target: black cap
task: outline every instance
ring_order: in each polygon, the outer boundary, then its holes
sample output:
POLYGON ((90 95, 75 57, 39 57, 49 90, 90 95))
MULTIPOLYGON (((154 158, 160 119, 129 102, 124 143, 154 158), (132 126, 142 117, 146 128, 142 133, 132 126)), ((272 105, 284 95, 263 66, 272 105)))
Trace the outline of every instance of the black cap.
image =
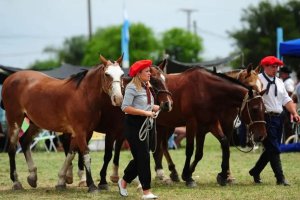
POLYGON ((285 67, 280 68, 279 72, 288 73, 288 74, 292 73, 292 72, 289 67, 283 66, 285 67))

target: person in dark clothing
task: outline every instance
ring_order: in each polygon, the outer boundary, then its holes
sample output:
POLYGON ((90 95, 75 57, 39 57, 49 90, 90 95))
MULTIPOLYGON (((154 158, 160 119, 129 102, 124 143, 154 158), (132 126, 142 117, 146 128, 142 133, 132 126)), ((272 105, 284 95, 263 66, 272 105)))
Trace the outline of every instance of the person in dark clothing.
POLYGON ((294 120, 299 123, 300 119, 299 115, 296 111, 293 101, 288 94, 285 88, 283 81, 276 76, 279 67, 284 65, 282 61, 273 56, 267 56, 261 60, 260 65, 263 69, 263 72, 258 75, 263 85, 263 89, 267 89, 262 97, 264 101, 266 109, 265 120, 266 120, 267 136, 263 142, 264 148, 263 152, 253 168, 248 172, 253 178, 255 183, 261 183, 260 174, 268 163, 269 162, 274 173, 277 181, 277 185, 281 185, 288 186, 289 184, 285 178, 282 168, 280 156, 280 150, 279 146, 281 141, 283 124, 283 106, 290 112, 294 120))
MULTIPOLYGON (((289 67, 285 66, 279 69, 279 78, 281 78, 284 84, 285 88, 291 98, 295 88, 295 83, 293 79, 292 79, 290 75, 292 72, 289 67)), ((282 144, 289 136, 293 135, 292 124, 290 113, 286 110, 288 109, 283 108, 284 116, 283 129, 283 133, 282 144)))
POLYGON ((126 86, 124 98, 121 108, 125 113, 125 129, 124 133, 125 137, 129 143, 131 152, 134 158, 129 163, 124 171, 124 176, 118 182, 119 191, 121 196, 129 196, 126 189, 127 183, 130 183, 138 176, 140 182, 143 190, 143 194, 142 199, 154 199, 159 198, 150 192, 151 184, 150 156, 148 139, 142 140, 139 134, 141 128, 144 122, 147 117, 155 117, 156 113, 159 109, 159 105, 154 105, 154 98, 151 92, 149 80, 150 80, 150 67, 153 61, 149 60, 141 60, 134 63, 130 68, 129 75, 134 79, 126 86))

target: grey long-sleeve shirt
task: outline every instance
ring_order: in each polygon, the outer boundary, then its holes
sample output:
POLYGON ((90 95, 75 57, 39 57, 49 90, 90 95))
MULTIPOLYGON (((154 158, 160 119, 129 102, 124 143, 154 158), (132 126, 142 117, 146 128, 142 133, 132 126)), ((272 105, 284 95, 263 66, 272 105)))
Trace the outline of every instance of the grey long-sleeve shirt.
POLYGON ((136 86, 131 82, 126 86, 124 98, 121 107, 121 108, 123 112, 125 108, 129 106, 139 109, 149 111, 151 111, 153 107, 154 103, 154 99, 151 93, 151 103, 149 106, 147 103, 147 98, 146 89, 144 88, 140 89, 142 90, 137 90, 136 86))

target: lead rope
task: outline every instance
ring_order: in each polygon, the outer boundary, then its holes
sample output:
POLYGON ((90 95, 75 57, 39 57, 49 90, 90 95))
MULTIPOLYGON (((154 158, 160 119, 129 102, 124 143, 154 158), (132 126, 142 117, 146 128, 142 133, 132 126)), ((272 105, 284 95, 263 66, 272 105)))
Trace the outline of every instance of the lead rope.
MULTIPOLYGON (((157 122, 155 121, 158 116, 158 115, 160 112, 160 110, 159 110, 155 113, 154 117, 147 117, 141 127, 139 131, 139 137, 140 141, 146 141, 144 140, 148 139, 148 145, 149 143, 149 136, 150 130, 152 130, 154 122, 155 123, 157 122)), ((155 128, 154 130, 155 142, 154 140, 155 147, 153 153, 156 151, 157 145, 157 135, 156 126, 153 127, 155 128)))
MULTIPOLYGON (((231 137, 234 147, 240 151, 240 152, 247 153, 251 152, 254 148, 254 144, 252 139, 250 138, 251 143, 252 145, 250 150, 246 151, 243 150, 236 145, 234 141, 233 134, 234 128, 233 129, 231 135, 231 137)), ((236 126, 237 121, 240 121, 236 119, 234 123, 234 126, 232 127, 237 127, 236 126)), ((248 126, 247 128, 247 141, 248 139, 248 132, 249 134, 248 126)), ((238 116, 237 117, 238 119, 238 116)))

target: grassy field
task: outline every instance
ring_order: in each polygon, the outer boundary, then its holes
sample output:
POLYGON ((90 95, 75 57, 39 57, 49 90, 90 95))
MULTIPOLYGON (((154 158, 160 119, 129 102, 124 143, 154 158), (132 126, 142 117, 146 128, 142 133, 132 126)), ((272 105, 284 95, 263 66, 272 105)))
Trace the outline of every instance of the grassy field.
MULTIPOLYGON (((300 199, 300 153, 295 153, 281 154, 285 174, 291 185, 291 187, 277 186, 273 173, 269 165, 266 167, 261 176, 264 182, 262 185, 253 185, 252 178, 248 174, 249 169, 254 165, 260 154, 259 150, 247 154, 239 152, 234 148, 231 149, 231 167, 233 174, 236 179, 235 183, 224 187, 219 186, 216 182, 216 175, 220 171, 221 153, 218 142, 212 136, 208 135, 205 145, 204 156, 201 162, 199 163, 193 176, 197 184, 196 188, 187 188, 184 182, 169 184, 163 183, 152 177, 152 183, 153 191, 159 198, 164 200, 179 199, 209 199, 213 200, 226 199, 248 199, 270 200, 276 199, 280 200, 285 199, 300 199)), ((64 159, 64 153, 58 153, 34 152, 33 157, 38 169, 38 187, 35 189, 31 189, 26 180, 28 173, 27 166, 23 154, 17 154, 17 168, 20 180, 26 190, 18 191, 11 191, 12 182, 9 177, 9 172, 8 155, 5 153, 0 153, 0 199, 20 199, 24 200, 35 199, 99 199, 109 200, 114 199, 140 199, 141 195, 136 189, 136 184, 132 184, 128 187, 129 197, 123 198, 119 196, 117 185, 109 182, 110 190, 92 194, 87 193, 87 188, 77 188, 78 179, 75 175, 74 183, 68 186, 66 190, 62 191, 55 190, 55 186, 57 182, 57 175, 64 159)), ((99 171, 103 161, 103 152, 92 152, 92 170, 94 179, 97 185, 99 181, 99 171)), ((171 150, 172 156, 177 166, 177 170, 181 174, 185 158, 185 152, 183 148, 178 150, 171 150)), ((120 164, 120 174, 123 175, 123 170, 131 157, 130 152, 122 150, 120 164)), ((165 173, 169 174, 165 162, 165 173)), ((110 164, 108 174, 112 173, 110 164)), ((74 174, 78 171, 74 166, 74 174)), ((73 165, 76 166, 77 157, 73 165)), ((150 166, 153 169, 153 161, 150 166)), ((155 174, 153 170, 151 175, 155 174)))

